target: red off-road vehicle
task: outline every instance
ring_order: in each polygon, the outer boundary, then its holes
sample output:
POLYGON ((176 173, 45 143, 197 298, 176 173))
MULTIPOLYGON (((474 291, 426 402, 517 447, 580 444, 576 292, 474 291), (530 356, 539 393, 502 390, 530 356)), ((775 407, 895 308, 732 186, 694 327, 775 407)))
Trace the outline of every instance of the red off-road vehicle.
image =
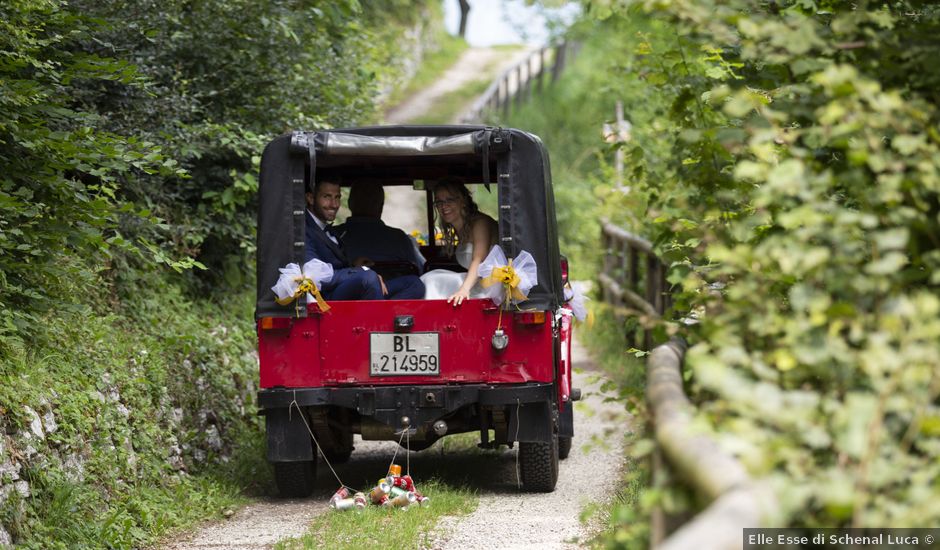
MULTIPOLYGON (((519 444, 521 483, 528 491, 553 491, 557 481, 559 459, 568 456, 573 435, 573 403, 580 393, 571 388, 570 349, 570 313, 563 307, 567 265, 559 250, 548 154, 538 137, 519 130, 474 126, 392 126, 291 133, 272 140, 263 153, 259 193, 256 316, 259 340, 260 374, 259 409, 266 418, 268 459, 273 464, 278 488, 283 496, 307 496, 313 489, 317 456, 308 425, 329 460, 339 462, 349 459, 355 433, 367 440, 400 440, 405 429, 413 450, 425 449, 446 434, 479 431, 482 447, 519 444), (271 289, 285 265, 304 261, 305 186, 319 177, 349 185, 360 181, 407 187, 427 203, 429 244, 421 248, 430 268, 462 269, 435 245, 431 184, 449 175, 496 190, 498 204, 499 244, 510 259, 525 249, 536 259, 539 280, 523 303, 496 305, 489 299, 470 299, 457 309, 443 300, 333 301, 324 313, 314 304, 279 306, 271 289)), ((375 265, 375 269, 389 277, 409 268, 401 265, 375 265)))

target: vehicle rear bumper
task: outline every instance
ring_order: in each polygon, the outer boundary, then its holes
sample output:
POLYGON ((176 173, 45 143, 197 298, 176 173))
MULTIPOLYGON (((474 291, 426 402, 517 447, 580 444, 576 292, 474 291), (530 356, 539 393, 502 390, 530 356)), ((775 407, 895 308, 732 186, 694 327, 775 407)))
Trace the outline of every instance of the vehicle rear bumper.
POLYGON ((270 410, 289 408, 294 401, 298 407, 323 406, 338 406, 354 410, 363 416, 374 417, 378 420, 391 424, 403 414, 410 414, 411 418, 419 422, 423 419, 437 418, 471 404, 487 406, 510 405, 552 401, 556 389, 552 383, 528 383, 508 385, 474 384, 460 385, 420 385, 352 387, 290 388, 263 389, 258 392, 259 414, 265 414, 270 410))
POLYGON ((315 456, 308 434, 309 427, 298 412, 311 407, 338 407, 357 412, 359 416, 389 427, 386 438, 394 440, 392 434, 403 428, 427 430, 435 420, 444 418, 463 409, 479 412, 482 407, 504 408, 512 440, 546 442, 553 437, 553 426, 558 425, 558 434, 563 436, 571 433, 571 406, 559 416, 554 399, 558 392, 553 384, 540 383, 505 385, 475 384, 459 385, 429 385, 263 389, 258 392, 259 415, 265 415, 268 437, 268 459, 272 461, 312 460, 315 456))

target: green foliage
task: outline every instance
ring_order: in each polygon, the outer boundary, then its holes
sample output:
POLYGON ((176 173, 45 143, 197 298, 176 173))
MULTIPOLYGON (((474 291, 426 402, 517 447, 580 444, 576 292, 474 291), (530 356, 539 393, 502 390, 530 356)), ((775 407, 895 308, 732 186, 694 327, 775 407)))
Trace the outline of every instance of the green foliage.
POLYGON ((750 2, 585 2, 586 11, 601 29, 617 29, 609 44, 604 88, 624 99, 635 137, 625 148, 631 192, 620 196, 597 186, 605 204, 599 209, 620 224, 647 234, 671 266, 669 280, 677 285, 677 311, 695 311, 701 323, 681 329, 693 344, 688 356, 693 389, 730 450, 775 487, 790 524, 809 526, 916 526, 936 522, 940 444, 934 425, 940 412, 938 295, 940 154, 937 72, 930 70, 940 31, 940 11, 930 3, 750 2))
POLYGON ((379 85, 394 75, 397 37, 423 10, 405 10, 398 2, 313 2, 139 2, 46 0, 39 2, 6 2, 0 9, 0 144, 0 320, 0 353, 25 335, 34 340, 36 320, 49 310, 91 292, 97 271, 141 263, 163 265, 178 271, 209 267, 192 279, 199 287, 249 288, 253 270, 246 269, 254 249, 254 196, 262 146, 274 135, 291 129, 349 125, 371 120, 379 85), (383 22, 385 9, 392 9, 395 26, 383 22))
POLYGON ((406 27, 420 25, 428 3, 395 1, 183 1, 11 0, 0 4, 0 402, 0 525, 26 548, 141 547, 168 531, 220 513, 246 485, 266 482, 254 401, 257 381, 252 311, 256 176, 264 143, 282 131, 367 123, 374 115, 375 96, 399 71, 397 42, 406 27), (44 436, 30 435, 38 421, 29 409, 55 420, 44 436))
MULTIPOLYGON (((602 141, 602 126, 614 117, 616 99, 631 99, 611 81, 611 75, 620 69, 612 63, 611 51, 621 38, 617 28, 598 29, 592 24, 583 24, 571 30, 570 38, 583 41, 583 46, 573 63, 569 61, 559 80, 551 84, 549 74, 545 74, 542 91, 533 94, 533 99, 511 110, 508 117, 496 117, 492 123, 523 129, 540 136, 550 153, 556 211, 562 253, 569 257, 573 279, 592 279, 599 261, 598 241, 600 233, 599 219, 605 215, 622 214, 626 211, 618 204, 616 209, 599 206, 612 194, 620 194, 611 183, 614 178, 612 168, 608 162, 612 157, 610 147, 602 141)), ((640 100, 642 91, 632 90, 640 109, 649 109, 640 100)))
POLYGON ((72 83, 138 85, 136 71, 125 62, 68 49, 76 38, 88 37, 93 30, 85 20, 60 8, 59 2, 6 2, 0 9, 0 51, 5 52, 0 65, 0 207, 0 339, 33 330, 38 318, 35 313, 48 309, 74 295, 90 292, 95 278, 76 257, 102 262, 118 250, 133 249, 117 229, 120 216, 132 216, 145 223, 150 218, 120 197, 121 182, 125 175, 151 173, 164 177, 175 175, 174 164, 152 143, 99 129, 103 120, 100 115, 74 108, 72 83))
POLYGON ((391 33, 379 39, 375 31, 361 21, 374 13, 357 2, 199 2, 140 3, 85 1, 72 2, 72 8, 110 23, 78 47, 119 58, 129 53, 144 85, 81 89, 79 97, 86 108, 97 111, 118 107, 108 121, 109 127, 124 135, 143 135, 157 143, 187 172, 188 178, 138 178, 128 182, 124 192, 168 221, 156 242, 179 255, 194 256, 212 269, 203 277, 206 283, 245 286, 252 270, 245 270, 254 248, 254 202, 261 149, 270 138, 287 130, 349 125, 369 120, 388 51, 391 33))
POLYGON ((266 470, 256 443, 262 440, 259 421, 254 415, 255 360, 252 353, 254 342, 250 321, 251 300, 246 297, 219 305, 190 303, 173 285, 151 274, 140 281, 162 289, 161 294, 141 294, 130 316, 86 317, 65 314, 43 318, 54 340, 42 350, 21 350, 0 364, 0 406, 4 431, 14 434, 4 445, 23 467, 18 477, 29 482, 31 497, 21 503, 12 497, 0 509, 2 522, 25 548, 109 547, 135 548, 175 529, 218 514, 239 501, 239 492, 266 470), (32 436, 26 406, 43 415, 44 439, 32 436), (238 324, 219 323, 215 316, 245 320, 238 324), (219 443, 212 443, 211 433, 219 434, 219 443), (47 414, 54 418, 56 428, 45 419, 47 414), (178 471, 183 466, 193 475, 178 471))

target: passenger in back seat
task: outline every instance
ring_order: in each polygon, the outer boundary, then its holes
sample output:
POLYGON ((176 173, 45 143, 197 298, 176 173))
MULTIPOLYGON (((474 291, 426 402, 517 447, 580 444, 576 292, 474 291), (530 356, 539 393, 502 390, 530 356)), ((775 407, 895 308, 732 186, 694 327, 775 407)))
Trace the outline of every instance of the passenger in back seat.
POLYGON ((315 258, 332 265, 334 269, 334 275, 331 281, 322 285, 323 297, 329 300, 421 299, 425 293, 423 283, 415 276, 394 278, 386 282, 376 273, 366 267, 350 267, 348 256, 330 226, 335 219, 340 205, 341 191, 339 184, 327 181, 316 182, 315 188, 305 194, 308 207, 305 234, 305 262, 315 258))
POLYGON ((447 255, 453 256, 460 265, 467 269, 467 273, 458 273, 443 269, 436 269, 424 274, 421 278, 426 288, 425 299, 445 299, 455 307, 460 305, 469 298, 480 298, 486 295, 479 283, 479 267, 492 247, 497 243, 498 229, 498 222, 491 217, 480 211, 466 186, 455 179, 444 178, 433 187, 434 199, 433 204, 439 214, 444 231, 444 250, 447 255))
POLYGON ((353 263, 357 264, 361 258, 367 258, 372 261, 408 262, 414 265, 418 273, 422 272, 425 262, 414 240, 400 229, 388 226, 381 219, 385 200, 383 186, 373 184, 357 183, 351 187, 348 202, 351 215, 344 224, 337 226, 335 231, 338 235, 349 258, 353 259, 353 263))

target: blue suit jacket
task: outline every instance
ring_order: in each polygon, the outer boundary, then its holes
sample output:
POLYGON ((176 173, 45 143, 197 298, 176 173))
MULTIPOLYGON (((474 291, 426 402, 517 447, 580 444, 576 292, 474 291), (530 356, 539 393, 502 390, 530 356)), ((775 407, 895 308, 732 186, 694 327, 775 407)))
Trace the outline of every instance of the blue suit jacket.
POLYGON ((329 238, 324 230, 321 230, 309 213, 306 220, 305 235, 305 262, 309 261, 314 258, 321 260, 332 265, 335 271, 349 266, 348 259, 342 249, 329 238))
MULTIPOLYGON (((325 299, 349 300, 364 299, 378 300, 383 299, 379 277, 374 271, 368 271, 363 268, 350 268, 348 259, 342 248, 331 240, 324 230, 320 229, 309 213, 305 225, 305 263, 315 258, 332 265, 334 269, 334 275, 331 281, 322 286, 325 299)), ((389 299, 419 299, 424 297, 424 286, 417 276, 396 277, 387 283, 389 299)))
POLYGON ((334 234, 339 237, 349 258, 357 258, 363 255, 374 261, 403 261, 413 263, 420 273, 425 261, 416 244, 405 232, 400 229, 388 226, 380 219, 362 216, 350 216, 345 223, 334 228, 334 234))

